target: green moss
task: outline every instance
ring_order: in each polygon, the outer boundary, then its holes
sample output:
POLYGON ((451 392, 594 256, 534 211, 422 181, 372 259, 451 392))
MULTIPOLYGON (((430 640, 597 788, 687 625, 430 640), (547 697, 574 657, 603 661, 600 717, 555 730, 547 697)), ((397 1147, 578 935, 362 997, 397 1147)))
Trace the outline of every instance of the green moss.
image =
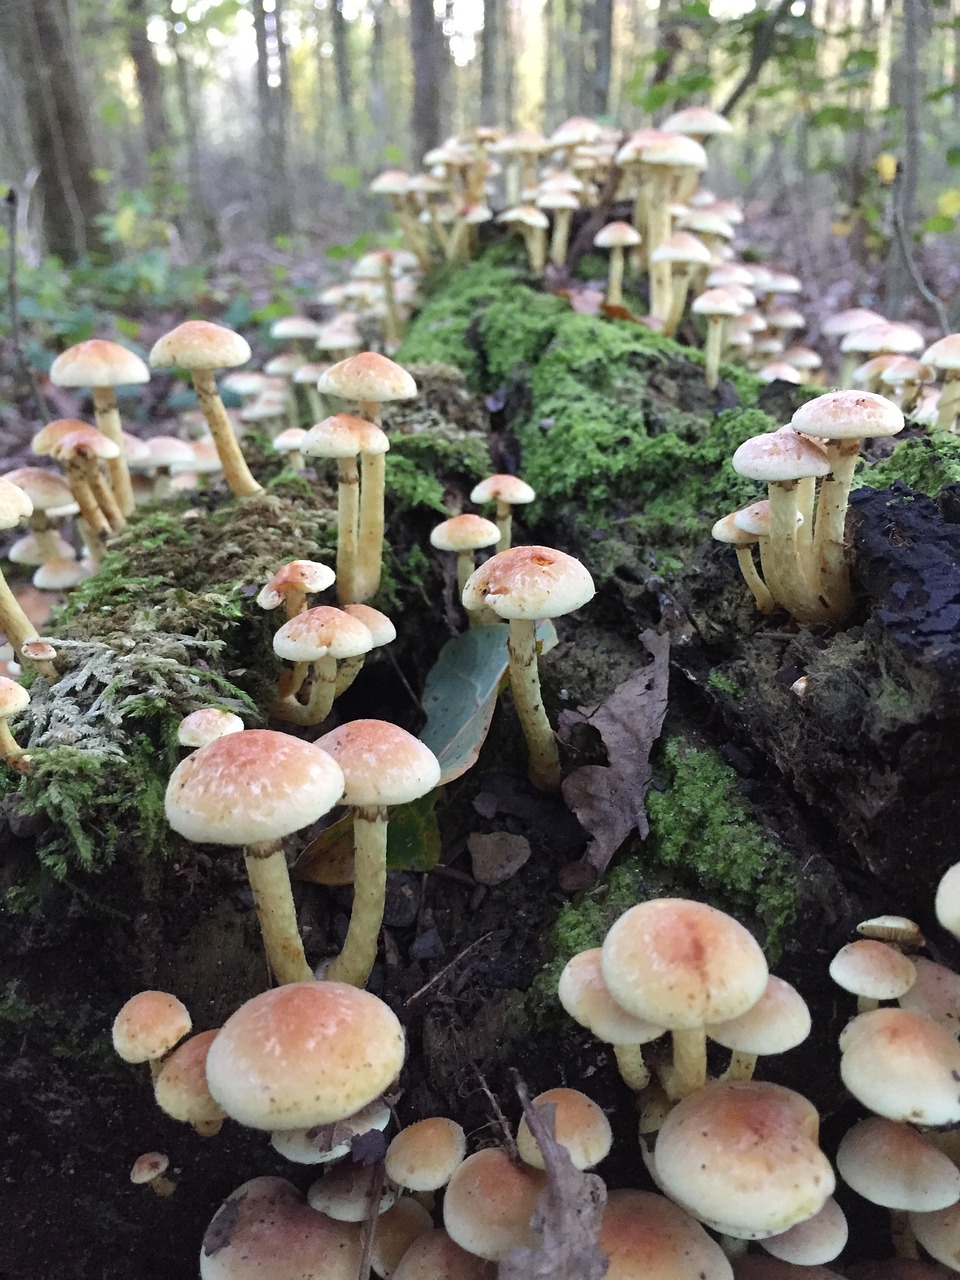
POLYGON ((879 489, 889 487, 898 480, 915 490, 935 498, 946 485, 960 482, 960 436, 941 430, 932 430, 929 434, 903 441, 897 444, 890 456, 881 462, 862 466, 857 477, 857 483, 879 489))
POLYGON ((697 750, 676 737, 666 740, 660 772, 666 784, 663 790, 650 791, 646 800, 651 832, 644 855, 654 863, 680 874, 679 885, 686 881, 706 892, 713 904, 748 919, 753 917, 765 926, 767 954, 776 959, 782 946, 783 934, 796 909, 796 877, 786 853, 757 821, 739 790, 736 773, 712 750, 697 750))
POLYGON ((712 669, 707 678, 708 685, 717 691, 738 699, 743 695, 743 687, 719 670, 712 669))
POLYGON ((68 1006, 61 1006, 46 993, 40 1000, 31 999, 22 980, 10 980, 0 992, 0 1041, 17 1050, 26 1037, 33 1047, 56 1057, 84 1063, 106 1071, 117 1070, 117 1059, 103 1026, 102 1012, 83 1002, 71 1001, 68 1006))

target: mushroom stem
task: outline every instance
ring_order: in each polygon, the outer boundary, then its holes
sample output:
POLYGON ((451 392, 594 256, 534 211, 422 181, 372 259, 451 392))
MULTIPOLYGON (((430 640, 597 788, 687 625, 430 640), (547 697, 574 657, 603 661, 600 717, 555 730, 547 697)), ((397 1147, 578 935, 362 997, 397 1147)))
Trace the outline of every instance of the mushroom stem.
POLYGON ((133 513, 135 505, 133 492, 126 457, 120 418, 114 390, 110 387, 92 388, 92 393, 96 424, 101 433, 118 446, 119 452, 118 456, 107 461, 107 470, 112 491, 123 517, 127 517, 133 513))
POLYGON ((271 711, 277 718, 303 726, 314 726, 322 723, 330 713, 336 693, 337 661, 332 655, 328 654, 311 664, 296 663, 287 680, 282 683, 280 700, 271 707, 271 711), (307 702, 301 703, 295 698, 304 681, 302 670, 308 665, 312 667, 313 677, 307 702))
POLYGON ((775 611, 776 603, 769 590, 758 572, 754 562, 751 546, 735 547, 736 556, 743 577, 754 598, 759 611, 764 614, 770 614, 775 611))
POLYGON ((360 498, 360 478, 356 457, 338 458, 338 529, 336 563, 336 583, 338 600, 341 605, 356 602, 360 498))
POLYGON ((314 974, 307 962, 297 924, 296 912, 286 859, 279 841, 265 842, 244 847, 245 865, 257 912, 268 963, 278 983, 283 984, 313 980, 314 974))
POLYGON ((373 454, 361 453, 361 469, 357 579, 355 601, 362 601, 372 598, 379 589, 382 569, 382 552, 384 532, 385 454, 381 453, 373 454))
POLYGON ((80 510, 80 515, 95 536, 101 539, 107 538, 111 532, 110 524, 101 509, 90 486, 88 474, 84 459, 79 456, 72 456, 67 461, 66 467, 68 483, 80 510))
POLYGON ((619 1073, 625 1084, 635 1092, 641 1092, 650 1082, 650 1072, 643 1059, 641 1045, 614 1045, 613 1050, 619 1073))
POLYGON ((106 479, 97 462, 91 459, 89 465, 89 484, 93 496, 114 534, 121 532, 126 526, 126 519, 116 498, 115 493, 106 479))
POLYGON ((566 260, 573 210, 569 209, 559 209, 554 211, 554 221, 551 238, 550 255, 551 262, 558 267, 562 267, 566 260))
POLYGON ((673 1050, 673 1064, 663 1082, 666 1093, 672 1100, 679 1100, 703 1087, 706 1080, 706 1032, 703 1026, 690 1029, 675 1029, 671 1031, 673 1050))
POLYGON ((0 719, 0 758, 14 771, 22 774, 30 771, 29 757, 17 743, 13 736, 6 719, 0 719))
POLYGON ((675 268, 671 278, 671 294, 669 310, 664 322, 663 331, 664 336, 673 337, 680 324, 686 304, 691 277, 692 269, 688 264, 674 264, 675 268))
MULTIPOLYGON (((457 568, 458 598, 462 598, 464 588, 467 580, 475 569, 475 551, 468 549, 458 551, 457 568)), ((470 621, 473 626, 472 615, 470 621)))
MULTIPOLYGON (((17 655, 19 661, 24 661, 22 647, 28 641, 36 638, 37 628, 28 618, 3 576, 0 572, 0 628, 17 655)), ((35 662, 38 671, 54 680, 58 679, 58 674, 49 662, 35 662)))
POLYGON ((365 986, 376 960, 378 938, 384 911, 386 886, 387 810, 382 805, 354 809, 354 892, 352 909, 346 937, 340 953, 331 963, 324 974, 326 980, 343 982, 358 987, 365 986))
POLYGON ((338 697, 348 689, 356 679, 363 667, 365 655, 361 654, 344 659, 338 666, 335 685, 334 699, 338 697))
MULTIPOLYGON (((671 219, 669 210, 670 186, 669 171, 662 166, 655 166, 649 192, 647 249, 648 257, 652 259, 653 252, 671 235, 671 219)), ((663 318, 669 313, 672 294, 671 287, 671 267, 669 262, 650 260, 650 310, 653 315, 663 318)))
POLYGON ((508 647, 510 682, 518 715, 529 752, 528 776, 533 784, 541 790, 558 791, 560 786, 560 768, 558 748, 543 705, 539 680, 536 635, 536 623, 533 619, 509 619, 508 647))
POLYGON ((198 369, 191 372, 199 404, 210 429, 222 464, 226 481, 235 497, 249 497, 261 492, 262 488, 251 473, 235 435, 218 392, 213 370, 198 369))
POLYGON ((890 1209, 891 1227, 891 1240, 895 1258, 918 1259, 920 1255, 918 1244, 908 1213, 904 1210, 890 1209))
POLYGON ((510 549, 512 542, 512 509, 511 504, 497 497, 495 522, 500 532, 500 539, 497 545, 497 552, 510 549))
POLYGON ((804 562, 801 557, 797 537, 797 494, 798 480, 772 481, 768 488, 770 505, 769 572, 768 585, 775 599, 799 622, 815 622, 825 620, 826 614, 814 584, 808 578, 804 562))
POLYGON ((948 373, 939 397, 938 404, 937 428, 952 432, 960 409, 960 379, 955 375, 948 373))
MULTIPOLYGON (((719 367, 723 351, 726 323, 726 317, 712 314, 708 319, 708 325, 705 352, 705 378, 708 389, 715 389, 719 380, 719 367)), ((662 264, 653 263, 651 270, 662 264)))
POLYGON ((608 278, 606 304, 610 306, 622 306, 622 289, 624 269, 624 251, 622 246, 616 245, 611 248, 608 278))
POLYGON ((845 521, 849 494, 859 455, 861 441, 857 437, 847 440, 828 442, 824 444, 832 463, 832 471, 821 483, 814 533, 813 549, 820 594, 829 602, 827 615, 831 620, 841 617, 851 608, 852 598, 845 556, 845 521))
POLYGON ((758 1058, 758 1055, 735 1050, 732 1054, 728 1067, 721 1078, 725 1080, 749 1080, 753 1078, 758 1058))

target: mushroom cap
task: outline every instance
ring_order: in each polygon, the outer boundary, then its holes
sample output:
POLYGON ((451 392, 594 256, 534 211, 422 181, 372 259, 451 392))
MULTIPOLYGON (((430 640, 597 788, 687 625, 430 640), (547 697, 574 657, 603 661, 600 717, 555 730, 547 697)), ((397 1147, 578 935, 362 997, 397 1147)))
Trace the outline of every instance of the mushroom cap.
POLYGON ((169 1158, 165 1153, 157 1152, 147 1152, 137 1157, 130 1171, 130 1181, 135 1185, 147 1185, 163 1175, 169 1167, 169 1158))
POLYGON ((760 381, 767 383, 780 381, 796 385, 802 384, 803 379, 800 372, 791 364, 783 360, 778 360, 762 366, 757 372, 757 376, 760 381))
POLYGON ((536 1248, 540 1236, 530 1224, 546 1180, 545 1174, 528 1166, 515 1167, 506 1151, 500 1148, 488 1148, 469 1156, 458 1166, 447 1185, 443 1206, 444 1227, 454 1241, 469 1252, 492 1261, 498 1261, 515 1248, 536 1248))
POLYGON ((42 468, 27 466, 6 473, 3 478, 10 483, 14 484, 26 494, 32 503, 34 511, 55 511, 59 508, 74 506, 71 492, 66 482, 58 472, 42 468))
POLYGON ((154 344, 149 357, 150 366, 157 368, 181 367, 190 370, 209 370, 235 367, 246 363, 251 357, 251 348, 244 337, 223 326, 203 320, 191 320, 183 323, 164 335, 154 344))
POLYGON ((960 333, 953 333, 937 340, 926 349, 920 358, 923 363, 945 371, 955 371, 960 369, 960 333))
POLYGON ((270 1144, 279 1153, 291 1162, 309 1165, 332 1162, 349 1153, 355 1137, 377 1130, 383 1132, 391 1121, 391 1112, 382 1099, 378 1098, 358 1112, 326 1126, 313 1126, 303 1129, 284 1129, 272 1131, 270 1144))
POLYGON ((803 1266, 814 1266, 834 1260, 846 1245, 849 1233, 846 1216, 831 1196, 817 1213, 782 1232, 761 1240, 762 1248, 777 1259, 803 1266))
POLYGON ((66 590, 93 576, 94 570, 89 561, 77 561, 71 546, 69 556, 55 557, 39 565, 32 577, 32 584, 39 589, 53 591, 66 590))
POLYGON ((691 304, 691 309, 694 313, 706 315, 710 317, 730 317, 739 315, 743 312, 744 307, 738 296, 730 291, 736 286, 722 286, 709 289, 697 296, 691 304))
POLYGON ((909 990, 899 998, 898 1002, 902 1008, 931 1018, 955 1037, 960 1037, 960 975, 948 968, 922 956, 915 956, 913 962, 917 979, 909 990))
POLYGON ((336 458, 356 457, 359 453, 385 453, 389 448, 389 439, 383 431, 365 419, 349 414, 334 414, 308 429, 302 448, 305 455, 336 458))
POLYGON ((956 863, 945 871, 938 883, 935 900, 935 911, 938 923, 955 937, 960 937, 960 863, 956 863))
POLYGON ((885 914, 859 922, 855 931, 862 936, 888 942, 901 947, 919 948, 925 945, 925 939, 918 925, 907 917, 899 915, 885 914))
POLYGON ((771 483, 791 481, 806 477, 825 477, 832 469, 832 463, 824 450, 815 442, 800 434, 798 430, 780 430, 749 438, 738 447, 732 458, 733 469, 739 474, 755 480, 771 483))
POLYGON ((662 1195, 633 1189, 612 1190, 608 1195, 597 1242, 600 1250, 609 1257, 605 1280, 698 1280, 732 1280, 733 1273, 729 1262, 720 1248, 693 1217, 662 1195))
POLYGON ((116 1016, 112 1030, 113 1047, 119 1056, 127 1062, 138 1063, 163 1058, 191 1029, 192 1023, 188 1009, 172 994, 155 990, 146 990, 136 994, 125 1003, 116 1016))
POLYGON ((960 1047, 950 1033, 928 1017, 900 1008, 882 1008, 857 1015, 841 1034, 841 1078, 851 1093, 872 1112, 890 1119, 936 1126, 960 1123, 960 1097, 956 1086, 960 1075, 960 1047))
POLYGON ((811 1016, 806 1003, 793 986, 774 975, 770 975, 764 993, 754 1005, 739 1017, 717 1024, 708 1025, 707 1034, 713 1040, 729 1049, 749 1054, 766 1055, 785 1052, 804 1042, 811 1030, 811 1016))
MULTIPOLYGON (((609 1152, 612 1144, 612 1130, 606 1115, 592 1099, 578 1090, 560 1087, 548 1090, 531 1100, 535 1108, 547 1105, 554 1106, 554 1136, 557 1143, 565 1148, 574 1166, 581 1170, 589 1169, 600 1163, 609 1152)), ((520 1122, 516 1137, 518 1153, 525 1163, 539 1169, 544 1169, 545 1165, 539 1145, 524 1116, 520 1122)))
POLYGON ((494 545, 501 539, 501 533, 496 524, 474 513, 465 513, 449 519, 434 527, 430 535, 431 545, 440 550, 451 552, 471 551, 494 545))
POLYGON ((314 320, 301 316, 289 316, 276 319, 271 325, 270 331, 271 337, 281 340, 292 339, 315 339, 319 331, 320 325, 314 320))
POLYGON ((562 552, 542 546, 519 546, 497 553, 477 569, 467 580, 462 595, 464 607, 471 611, 487 606, 501 618, 530 620, 562 616, 581 607, 594 597, 595 587, 590 573, 580 561, 562 552))
POLYGON ((380 194, 401 195, 406 194, 410 181, 410 175, 403 171, 396 169, 382 171, 369 184, 368 191, 373 194, 380 194))
POLYGON ((120 453, 120 447, 94 427, 87 424, 80 424, 75 429, 60 436, 49 452, 59 461, 64 461, 74 457, 92 458, 106 460, 118 457, 120 453))
POLYGON ((738 1017, 754 1005, 764 993, 769 975, 762 950, 749 932, 732 917, 705 904, 682 899, 663 898, 641 903, 625 912, 610 929, 602 946, 603 976, 615 1000, 633 1014, 672 1029, 692 1028, 738 1017))
POLYGON ((334 584, 336 576, 334 570, 324 563, 310 560, 301 559, 289 561, 278 569, 259 592, 255 600, 260 607, 269 610, 278 607, 283 601, 285 596, 292 591, 304 591, 308 593, 320 593, 334 584))
POLYGON ((902 996, 915 984, 917 973, 913 962, 896 949, 876 940, 862 939, 844 945, 834 957, 829 966, 830 977, 842 988, 858 996, 879 1000, 893 1000, 902 996))
POLYGON ((82 342, 67 349, 54 360, 49 373, 50 381, 56 386, 102 388, 145 383, 150 379, 149 368, 138 355, 119 344, 110 340, 93 338, 82 342))
POLYGON ((709 166, 705 150, 694 138, 682 133, 659 130, 656 138, 651 137, 640 147, 640 159, 644 164, 671 167, 693 168, 701 172, 709 166))
POLYGON ((656 1176, 665 1193, 707 1225, 740 1238, 759 1239, 779 1233, 819 1211, 835 1187, 832 1168, 817 1144, 819 1118, 816 1109, 802 1096, 781 1086, 757 1081, 713 1082, 679 1102, 665 1119, 657 1137, 655 1155, 656 1176))
POLYGON ((354 1225, 336 1222, 309 1207, 297 1189, 287 1180, 276 1177, 257 1177, 241 1185, 220 1207, 206 1230, 200 1256, 200 1280, 303 1280, 304 1276, 325 1280, 356 1280, 363 1251, 360 1234, 354 1225))
POLYGON ((418 393, 416 383, 409 373, 393 361, 377 353, 365 351, 332 365, 318 380, 318 388, 321 393, 334 395, 347 400, 379 403, 414 398, 418 393))
POLYGON ((660 126, 664 131, 699 136, 713 136, 719 134, 729 134, 732 130, 732 126, 726 117, 706 107, 694 106, 681 109, 673 113, 660 126))
POLYGON ((210 1048, 207 1061, 207 1078, 211 1093, 227 1114, 242 1124, 255 1129, 308 1128, 349 1117, 381 1095, 399 1074, 404 1059, 404 1034, 399 1022, 387 1005, 367 991, 333 981, 292 983, 264 992, 243 1004, 224 1024, 210 1048))
POLYGON ((373 639, 373 648, 381 647, 392 642, 396 637, 397 633, 393 622, 382 612, 368 605, 361 603, 352 603, 343 606, 343 611, 366 626, 373 639))
POLYGON ((752 546, 759 540, 759 536, 740 527, 735 521, 740 512, 734 512, 726 515, 715 522, 711 530, 712 538, 722 543, 739 547, 752 546))
POLYGON ((708 248, 696 236, 684 231, 676 231, 653 250, 649 258, 654 262, 674 262, 683 264, 706 265, 713 260, 708 248))
MULTIPOLYGON (((464 1250, 443 1229, 430 1229, 419 1235, 410 1245, 392 1272, 382 1272, 378 1274, 390 1275, 393 1280, 496 1280, 497 1269, 494 1263, 464 1250)), ((377 1221, 378 1230, 387 1215, 377 1221)), ((394 1209, 407 1202, 400 1199, 394 1209)), ((374 1256, 378 1245, 374 1236, 374 1256)))
POLYGON ((629 1013, 615 1001, 604 981, 601 962, 601 948, 592 948, 573 956, 562 971, 558 984, 558 998, 566 1012, 602 1042, 617 1045, 645 1044, 666 1033, 666 1028, 629 1013))
POLYGON ((370 1166, 360 1162, 345 1161, 335 1164, 310 1185, 307 1194, 308 1202, 313 1209, 341 1222, 363 1222, 372 1210, 379 1216, 395 1203, 400 1190, 388 1182, 381 1182, 379 1199, 374 1205, 372 1198, 376 1173, 370 1166))
POLYGON ((832 440, 886 436, 896 434, 904 428, 904 416, 893 402, 875 393, 857 390, 840 390, 821 395, 799 407, 794 413, 790 424, 793 429, 806 435, 832 440))
POLYGON ((595 235, 593 243, 596 247, 605 249, 631 247, 641 243, 641 236, 631 224, 623 221, 613 221, 608 223, 595 235))
POLYGON ((891 352, 899 354, 910 354, 922 351, 925 345, 923 335, 911 325, 895 322, 883 321, 876 324, 859 326, 847 332, 840 344, 840 352, 859 352, 870 353, 891 352))
POLYGON ((160 1109, 176 1120, 196 1126, 216 1126, 226 1118, 226 1114, 209 1092, 206 1076, 206 1064, 209 1050, 218 1031, 210 1030, 194 1035, 183 1041, 166 1057, 154 1081, 155 1099, 160 1109))
POLYGON ((28 518, 33 513, 33 505, 28 495, 16 485, 0 476, 0 529, 14 528, 22 519, 28 518))
POLYGON ((574 192, 563 187, 551 185, 552 186, 541 186, 538 192, 536 200, 537 207, 548 211, 575 210, 580 207, 580 202, 574 192))
POLYGON ((887 322, 880 314, 864 308, 851 308, 840 312, 826 320, 822 326, 822 331, 825 336, 832 337, 841 337, 857 328, 887 322))
POLYGON ((497 216, 497 221, 510 225, 517 224, 539 230, 545 230, 549 225, 549 221, 546 215, 534 205, 526 204, 505 211, 497 216))
POLYGON ((533 502, 537 495, 530 485, 515 475, 507 474, 496 474, 486 478, 474 486, 470 494, 470 501, 478 504, 494 501, 502 502, 511 505, 521 505, 533 502))
POLYGON ((271 842, 312 823, 336 805, 343 788, 343 777, 338 765, 316 745, 279 732, 255 729, 224 736, 196 750, 176 767, 168 784, 165 804, 167 820, 177 833, 197 843, 248 845, 271 842))
POLYGON ((838 1171, 845 1182, 870 1202, 892 1209, 928 1212, 946 1207, 960 1199, 960 1172, 949 1157, 918 1133, 911 1125, 872 1115, 858 1123, 845 1134, 839 1145, 836 1161, 838 1171))
POLYGON ((291 377, 306 361, 305 357, 299 354, 286 352, 277 354, 269 359, 264 366, 263 371, 267 376, 284 378, 291 377))
POLYGON ((314 662, 329 655, 338 660, 366 653, 373 647, 371 634, 365 624, 335 606, 318 606, 304 611, 285 622, 275 634, 273 643, 274 651, 278 657, 295 662, 314 662))
POLYGON ((302 450, 303 444, 307 433, 304 428, 296 427, 289 427, 282 431, 273 439, 272 444, 274 451, 283 454, 302 450))
POLYGON ((343 804, 356 807, 385 806, 407 803, 427 793, 439 784, 441 773, 440 764, 433 752, 417 738, 397 726, 381 720, 361 719, 340 726, 318 740, 318 744, 336 760, 344 774, 343 804))
POLYGON ((463 1161, 466 1155, 466 1139, 462 1126, 447 1117, 432 1117, 407 1126, 392 1139, 386 1152, 384 1169, 388 1178, 402 1188, 417 1192, 437 1190, 446 1185, 455 1170, 463 1161))
POLYGON ((951 1272, 956 1272, 960 1255, 960 1203, 936 1211, 909 1214, 909 1223, 917 1240, 931 1257, 948 1267, 951 1272))
POLYGON ((4 720, 21 712, 29 705, 30 699, 28 691, 14 680, 4 676, 0 676, 0 720, 4 720))
POLYGON ((140 464, 144 470, 156 471, 161 469, 181 471, 192 469, 195 461, 194 451, 190 443, 177 437, 166 435, 156 435, 146 442, 148 453, 147 458, 140 464))
POLYGON ((177 731, 177 740, 180 745, 195 748, 202 747, 223 736, 243 731, 245 727, 243 720, 236 714, 214 707, 203 707, 187 715, 180 721, 177 731))

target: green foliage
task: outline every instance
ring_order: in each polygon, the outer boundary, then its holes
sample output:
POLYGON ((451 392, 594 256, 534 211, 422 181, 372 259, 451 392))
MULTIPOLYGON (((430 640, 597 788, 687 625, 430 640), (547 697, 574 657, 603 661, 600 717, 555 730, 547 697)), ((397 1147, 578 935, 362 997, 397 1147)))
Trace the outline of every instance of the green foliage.
POLYGON ((946 485, 960 482, 960 436, 941 430, 931 430, 929 434, 900 442, 886 459, 878 463, 862 466, 857 475, 857 483, 879 489, 887 487, 899 480, 911 488, 932 497, 937 497, 946 485))
POLYGON ((117 1061, 108 1034, 103 1030, 103 1012, 84 1002, 71 1001, 68 1006, 61 1006, 46 993, 40 1001, 32 999, 23 981, 15 979, 6 983, 0 994, 0 1040, 18 1045, 27 1037, 34 1047, 55 1057, 85 1063, 101 1071, 116 1068, 117 1061))
POLYGON ((785 851, 757 821, 739 790, 737 775, 714 750, 697 750, 676 737, 666 740, 660 771, 666 784, 663 790, 650 790, 646 802, 651 831, 644 859, 678 873, 681 891, 685 881, 694 892, 698 886, 715 905, 748 919, 755 918, 765 925, 767 953, 775 959, 782 947, 783 935, 796 910, 796 874, 785 851))

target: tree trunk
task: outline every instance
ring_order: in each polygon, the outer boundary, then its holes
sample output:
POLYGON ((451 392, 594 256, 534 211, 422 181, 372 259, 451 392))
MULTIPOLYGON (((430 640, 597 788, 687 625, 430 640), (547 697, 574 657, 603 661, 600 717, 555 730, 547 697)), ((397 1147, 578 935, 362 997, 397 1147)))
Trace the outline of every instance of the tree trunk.
POLYGON ((592 17, 593 73, 593 98, 587 114, 594 115, 606 115, 609 108, 611 73, 613 54, 613 31, 614 9, 613 0, 595 0, 592 17))
POLYGON ((273 237, 290 232, 291 220, 286 162, 286 136, 283 81, 284 63, 280 34, 281 2, 277 0, 271 10, 266 9, 263 0, 253 0, 252 10, 257 50, 256 83, 260 148, 267 201, 265 213, 268 236, 273 237))
POLYGON ((388 0, 372 0, 370 11, 373 23, 369 51, 368 104, 369 115, 378 139, 386 141, 389 134, 389 114, 387 104, 387 91, 388 75, 386 67, 385 31, 384 26, 388 0))
POLYGON ((356 161, 357 151, 352 102, 352 72, 347 27, 342 8, 343 0, 331 0, 330 8, 337 89, 340 132, 347 158, 352 162, 356 161))
POLYGON ((127 43, 130 56, 135 68, 140 103, 148 185, 159 211, 165 214, 170 203, 173 178, 172 135, 164 97, 163 71, 156 58, 153 45, 147 36, 147 21, 149 16, 147 0, 127 0, 127 43))
POLYGON ((493 127, 499 123, 497 84, 497 69, 500 55, 499 50, 500 37, 499 24, 499 0, 483 0, 483 26, 481 42, 480 91, 480 105, 479 124, 493 127))
POLYGON ((1 6, 6 47, 19 49, 26 113, 34 155, 41 172, 39 186, 43 199, 43 227, 47 248, 67 263, 74 263, 87 252, 108 253, 97 218, 107 212, 103 190, 92 174, 96 167, 92 125, 72 42, 70 0, 32 0, 29 4, 1 6))
POLYGON ((415 160, 419 164, 425 153, 438 145, 442 139, 442 101, 447 68, 447 55, 446 42, 440 25, 435 18, 432 0, 410 0, 410 27, 414 77, 412 127, 415 160))
POLYGON ((187 162, 187 182, 191 214, 200 233, 201 248, 206 252, 218 252, 222 246, 218 222, 207 200, 203 185, 203 167, 199 144, 199 133, 188 68, 174 23, 168 29, 174 60, 178 104, 182 123, 187 162))
POLYGON ((894 235, 889 248, 887 279, 888 283, 887 306, 892 316, 898 317, 913 287, 910 271, 905 255, 913 252, 919 170, 922 147, 920 115, 925 89, 922 54, 927 32, 928 15, 923 0, 903 0, 901 53, 891 78, 891 85, 896 95, 895 102, 901 108, 903 124, 903 142, 898 180, 894 191, 895 217, 899 225, 899 233, 894 235))

